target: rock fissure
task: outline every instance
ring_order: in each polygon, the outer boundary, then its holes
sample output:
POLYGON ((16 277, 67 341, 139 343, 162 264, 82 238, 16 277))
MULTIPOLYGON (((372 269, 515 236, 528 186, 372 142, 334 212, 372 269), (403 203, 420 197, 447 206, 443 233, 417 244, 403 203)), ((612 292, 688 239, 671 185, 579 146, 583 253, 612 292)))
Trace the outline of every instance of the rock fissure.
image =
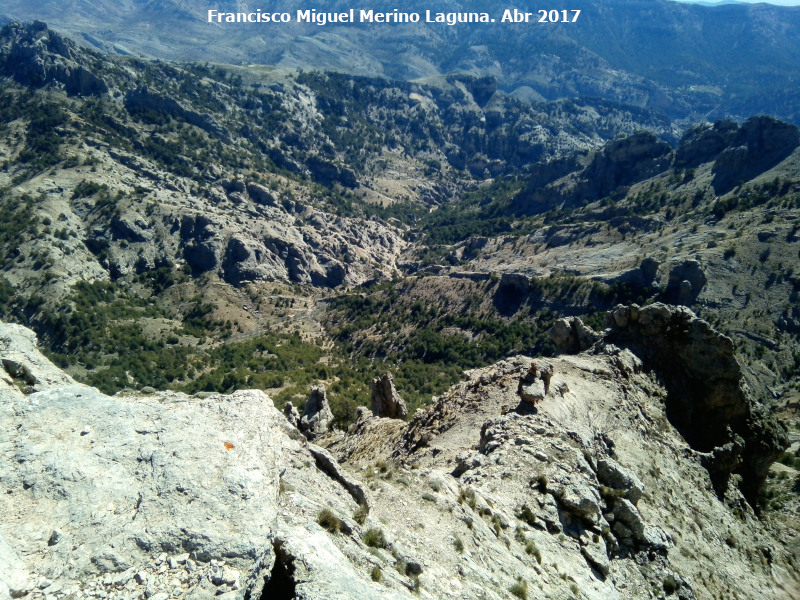
MULTIPOLYGON (((294 600, 296 597, 296 583, 294 577, 295 570, 294 563, 294 558, 287 554, 281 542, 276 542, 273 547, 274 555, 274 563, 269 575, 266 580, 258 598, 265 600, 294 600)), ((244 600, 257 600, 247 595, 244 600)))

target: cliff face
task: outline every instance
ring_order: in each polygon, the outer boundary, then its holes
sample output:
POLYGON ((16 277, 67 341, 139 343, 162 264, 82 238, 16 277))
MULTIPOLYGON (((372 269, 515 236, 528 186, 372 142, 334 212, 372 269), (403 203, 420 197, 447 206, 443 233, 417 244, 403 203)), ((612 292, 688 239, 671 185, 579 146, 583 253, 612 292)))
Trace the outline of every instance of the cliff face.
POLYGON ((641 132, 624 139, 611 141, 601 149, 581 158, 560 159, 535 167, 526 188, 516 198, 512 208, 517 214, 535 214, 563 204, 572 207, 595 201, 607 196, 624 197, 631 185, 648 180, 671 169, 693 168, 705 163, 711 163, 712 187, 717 196, 723 196, 735 187, 768 171, 790 156, 800 143, 800 131, 796 125, 782 122, 770 116, 757 116, 749 119, 740 126, 730 120, 696 126, 686 131, 675 149, 649 132, 641 132))
POLYGON ((743 491, 753 503, 771 465, 789 444, 786 432, 749 393, 739 362, 735 357, 732 340, 718 333, 706 322, 697 318, 689 309, 660 304, 643 307, 634 306, 618 306, 609 317, 611 328, 606 341, 631 349, 661 378, 668 391, 666 410, 671 423, 678 428, 694 449, 711 453, 706 460, 711 474, 720 493, 724 494, 730 475, 736 472, 743 477, 743 491))
POLYGON ((669 421, 671 388, 630 351, 608 344, 587 353, 550 359, 513 358, 473 372, 410 422, 371 416, 365 409, 351 431, 317 439, 327 450, 308 442, 260 391, 202 398, 169 393, 152 396, 107 396, 69 380, 37 352, 31 333, 17 325, 0 327, 0 352, 5 372, 0 381, 1 510, 2 593, 16 597, 203 598, 385 598, 506 597, 578 594, 587 598, 709 598, 735 590, 740 598, 792 598, 799 592, 785 547, 753 513, 733 480, 720 497, 707 467, 708 454, 695 450, 669 421))

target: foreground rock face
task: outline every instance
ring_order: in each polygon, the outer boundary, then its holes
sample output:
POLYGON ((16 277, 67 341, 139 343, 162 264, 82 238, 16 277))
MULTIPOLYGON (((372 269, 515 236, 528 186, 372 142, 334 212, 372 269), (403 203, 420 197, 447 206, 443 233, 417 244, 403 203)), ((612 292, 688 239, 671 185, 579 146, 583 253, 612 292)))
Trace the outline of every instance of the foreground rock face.
POLYGON ((280 598, 269 594, 270 577, 289 568, 293 590, 300 598, 400 598, 412 596, 371 582, 367 565, 349 561, 316 523, 316 514, 329 507, 345 519, 359 506, 343 484, 315 466, 317 460, 303 437, 259 390, 199 400, 171 392, 152 397, 110 397, 68 379, 35 350, 33 334, 19 326, 0 325, 0 358, 6 366, 0 389, 0 576, 0 598, 89 597, 128 598, 280 598), (30 384, 8 374, 8 369, 23 369, 30 384))
POLYGON ((532 598, 583 596, 588 599, 713 598, 736 589, 739 598, 790 599, 800 591, 786 551, 754 514, 734 484, 720 502, 705 464, 709 454, 693 450, 668 420, 663 400, 668 392, 630 351, 599 345, 594 353, 548 359, 513 358, 466 374, 466 379, 408 422, 371 416, 365 408, 348 434, 321 436, 313 446, 259 390, 200 399, 178 394, 109 397, 68 379, 37 352, 33 335, 22 327, 0 325, 0 456, 0 598, 225 599, 316 599, 509 598, 512 586, 525 582, 532 598), (525 385, 547 383, 544 396, 531 403, 525 385), (336 517, 321 519, 323 508, 336 517))

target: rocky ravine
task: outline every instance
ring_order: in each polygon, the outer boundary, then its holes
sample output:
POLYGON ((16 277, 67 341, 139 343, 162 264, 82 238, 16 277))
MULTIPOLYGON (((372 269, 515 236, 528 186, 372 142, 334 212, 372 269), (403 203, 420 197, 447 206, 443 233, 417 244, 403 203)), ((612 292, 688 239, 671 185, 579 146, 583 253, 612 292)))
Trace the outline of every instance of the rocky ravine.
MULTIPOLYGON (((150 397, 106 396, 70 380, 38 353, 32 333, 18 325, 0 326, 0 354, 5 372, 0 379, 0 484, 0 597, 55 598, 301 598, 570 598, 793 598, 800 594, 794 561, 774 528, 757 518, 737 486, 743 476, 733 467, 723 488, 710 475, 710 453, 694 449, 670 423, 671 393, 636 355, 603 339, 582 354, 543 359, 516 357, 474 372, 410 422, 370 416, 366 410, 347 434, 334 432, 311 445, 260 391, 247 391, 201 399, 169 392, 150 397), (336 518, 318 519, 325 508, 336 518)), ((619 344, 627 346, 644 324, 668 308, 644 308, 615 333, 619 344)), ((691 330, 701 330, 702 352, 726 340, 682 309, 691 330)), ((779 428, 760 439, 767 455, 783 444, 779 428)), ((692 357, 692 337, 675 363, 692 357)), ((727 365, 729 379, 737 377, 735 362, 727 365)))

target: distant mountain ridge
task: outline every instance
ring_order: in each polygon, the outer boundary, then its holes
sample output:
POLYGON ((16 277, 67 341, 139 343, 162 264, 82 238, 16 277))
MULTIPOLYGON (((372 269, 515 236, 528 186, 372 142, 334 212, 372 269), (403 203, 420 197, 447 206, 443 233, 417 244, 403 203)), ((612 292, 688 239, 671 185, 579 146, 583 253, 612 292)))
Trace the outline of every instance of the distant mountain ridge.
MULTIPOLYGON (((187 2, 183 0, 103 2, 76 0, 37 3, 9 0, 4 12, 18 19, 41 19, 109 52, 138 52, 164 59, 269 64, 291 68, 314 68, 406 80, 422 79, 458 71, 497 77, 499 89, 533 102, 568 97, 593 97, 660 110, 685 123, 728 117, 741 120, 757 113, 767 113, 800 124, 800 93, 794 83, 800 75, 800 7, 730 4, 711 7, 667 1, 640 2, 632 0, 573 0, 568 8, 582 11, 578 23, 540 24, 499 23, 505 5, 495 2, 441 2, 436 11, 487 11, 499 22, 479 25, 325 25, 289 23, 278 26, 206 24, 206 10, 233 11, 255 9, 244 2, 187 2)), ((306 6, 293 1, 264 3, 260 9, 293 12, 306 6)), ((403 9, 423 13, 428 6, 415 0, 403 9)), ((352 5, 334 0, 324 10, 345 10, 352 5)), ((368 8, 392 10, 395 6, 377 2, 368 8)))

